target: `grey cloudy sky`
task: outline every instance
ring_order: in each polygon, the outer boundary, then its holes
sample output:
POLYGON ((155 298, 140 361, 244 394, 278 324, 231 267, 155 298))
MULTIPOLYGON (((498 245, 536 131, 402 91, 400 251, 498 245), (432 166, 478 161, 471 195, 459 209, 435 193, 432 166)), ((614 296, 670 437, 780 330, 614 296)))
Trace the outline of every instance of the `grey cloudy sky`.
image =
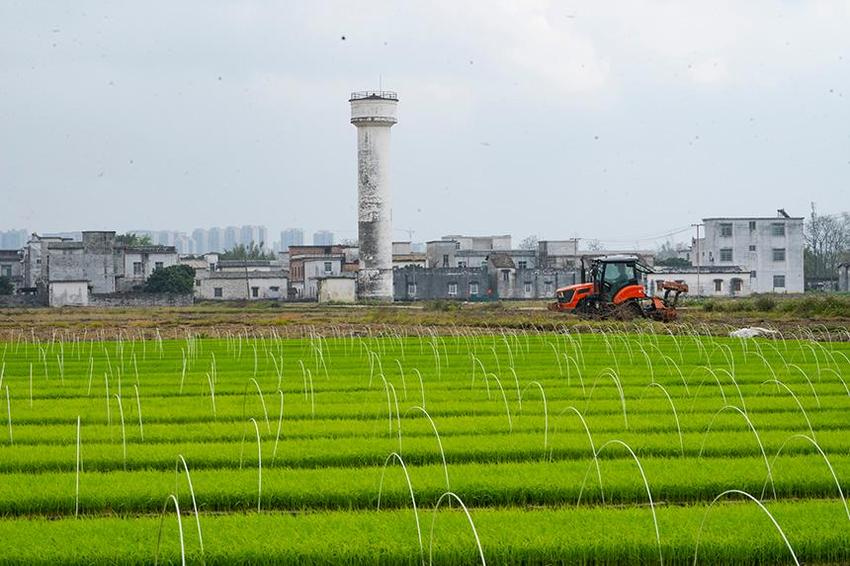
POLYGON ((394 227, 415 230, 416 241, 448 233, 513 233, 517 239, 534 232, 544 239, 579 236, 628 245, 681 228, 702 217, 724 215, 773 215, 778 207, 803 216, 813 200, 824 213, 850 209, 850 2, 811 1, 601 2, 490 1, 364 2, 153 1, 141 2, 47 2, 6 0, 0 4, 0 228, 23 227, 41 231, 110 228, 190 229, 199 225, 266 224, 274 234, 283 226, 333 229, 342 237, 356 236, 355 130, 349 123, 349 91, 383 86, 400 94, 400 121, 393 131, 394 227))

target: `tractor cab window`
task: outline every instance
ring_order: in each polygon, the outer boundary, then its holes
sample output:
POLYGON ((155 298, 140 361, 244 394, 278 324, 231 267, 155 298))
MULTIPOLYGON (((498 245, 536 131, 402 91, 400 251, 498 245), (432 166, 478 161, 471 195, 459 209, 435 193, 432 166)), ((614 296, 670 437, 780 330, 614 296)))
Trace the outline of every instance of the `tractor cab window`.
POLYGON ((629 284, 636 284, 638 281, 638 275, 636 271, 634 263, 610 263, 605 265, 603 273, 602 288, 603 295, 609 300, 613 298, 619 290, 629 284))

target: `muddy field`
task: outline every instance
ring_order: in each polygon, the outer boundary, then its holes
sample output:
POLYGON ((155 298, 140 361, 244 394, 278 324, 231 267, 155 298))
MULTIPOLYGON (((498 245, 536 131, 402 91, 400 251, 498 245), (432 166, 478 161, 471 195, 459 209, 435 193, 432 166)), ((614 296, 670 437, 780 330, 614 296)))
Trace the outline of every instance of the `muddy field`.
MULTIPOLYGON (((454 334, 460 329, 522 329, 550 331, 565 327, 575 331, 622 328, 623 323, 582 320, 574 316, 547 311, 545 301, 475 304, 447 303, 379 305, 336 305, 260 303, 219 305, 205 304, 185 308, 47 309, 0 309, 0 338, 23 333, 43 338, 64 333, 81 334, 103 337, 120 333, 141 337, 154 337, 158 331, 163 338, 183 337, 187 334, 213 336, 241 331, 274 330, 278 336, 300 336, 309 330, 319 331, 323 328, 345 328, 347 332, 366 333, 388 327, 415 332, 416 328, 429 327, 431 331, 443 334, 454 334)), ((665 327, 675 333, 682 324, 688 328, 698 326, 703 334, 724 335, 733 329, 748 326, 763 326, 791 332, 804 328, 834 340, 843 340, 850 325, 850 316, 803 316, 782 312, 707 312, 699 305, 682 308, 678 322, 665 327)), ((638 329, 666 332, 664 325, 648 321, 635 321, 627 325, 638 329)))

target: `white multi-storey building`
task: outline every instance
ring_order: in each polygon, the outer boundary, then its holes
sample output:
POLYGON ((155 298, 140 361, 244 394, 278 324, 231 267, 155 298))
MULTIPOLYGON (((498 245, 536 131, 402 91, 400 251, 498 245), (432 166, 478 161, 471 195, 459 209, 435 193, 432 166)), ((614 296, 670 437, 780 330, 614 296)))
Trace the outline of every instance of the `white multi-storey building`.
MULTIPOLYGON (((693 266, 723 268, 737 266, 749 277, 747 288, 754 293, 802 293, 804 289, 803 217, 790 217, 781 209, 777 217, 719 218, 703 218, 705 236, 695 242, 694 251, 691 255, 693 266)), ((709 295, 708 286, 713 284, 712 280, 700 281, 700 289, 691 290, 693 295, 709 295)))

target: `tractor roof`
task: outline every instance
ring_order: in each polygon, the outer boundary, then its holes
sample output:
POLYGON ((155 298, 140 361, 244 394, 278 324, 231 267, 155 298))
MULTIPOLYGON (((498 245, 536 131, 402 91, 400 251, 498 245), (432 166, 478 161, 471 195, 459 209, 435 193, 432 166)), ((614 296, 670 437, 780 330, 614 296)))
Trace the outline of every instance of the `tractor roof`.
POLYGON ((609 255, 607 256, 599 256, 591 258, 597 261, 608 263, 633 262, 639 262, 640 260, 637 256, 631 255, 609 255))
POLYGON ((639 257, 635 255, 628 255, 622 254, 620 255, 613 255, 592 257, 591 260, 594 262, 607 264, 608 263, 616 264, 619 263, 634 263, 638 270, 645 273, 651 273, 655 270, 643 263, 639 257))

